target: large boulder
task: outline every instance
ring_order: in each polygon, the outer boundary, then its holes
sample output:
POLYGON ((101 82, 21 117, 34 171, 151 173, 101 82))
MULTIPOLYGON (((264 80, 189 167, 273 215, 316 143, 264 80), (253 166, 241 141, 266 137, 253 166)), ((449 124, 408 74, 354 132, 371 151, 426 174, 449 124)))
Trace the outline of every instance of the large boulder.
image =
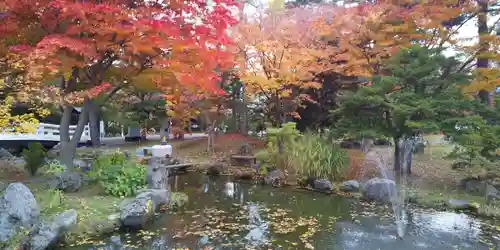
POLYGON ((358 181, 354 180, 344 181, 343 183, 339 188, 340 191, 347 192, 358 192, 360 188, 360 184, 358 181))
POLYGON ((137 198, 123 207, 120 212, 120 217, 122 224, 126 227, 137 229, 143 228, 146 224, 152 217, 154 214, 154 202, 152 197, 143 197, 141 198, 137 198))
POLYGON ((14 157, 9 151, 3 148, 0 148, 0 159, 9 159, 13 157, 14 157))
POLYGON ((396 183, 392 180, 388 179, 376 178, 372 178, 365 183, 363 191, 363 197, 370 200, 374 200, 382 202, 389 202, 393 201, 393 199, 397 194, 396 183))
POLYGON ((24 249, 37 250, 42 250, 46 249, 51 246, 54 246, 58 239, 62 237, 68 230, 76 224, 77 220, 77 212, 72 209, 61 213, 55 216, 49 221, 45 221, 38 224, 33 228, 28 237, 28 240, 24 244, 24 249))
POLYGON ((487 185, 486 190, 486 203, 489 204, 499 201, 500 201, 500 191, 495 188, 495 187, 491 185, 487 185))
POLYGON ((460 187, 466 191, 467 193, 480 194, 484 194, 484 193, 486 190, 486 182, 482 180, 479 178, 467 178, 460 180, 460 187))
POLYGON ((80 173, 76 172, 61 172, 63 173, 58 173, 54 175, 50 181, 50 185, 52 188, 62 190, 66 192, 76 192, 81 188, 82 184, 82 177, 80 173))
POLYGON ((133 199, 124 200, 119 206, 120 210, 120 219, 122 224, 127 227, 134 228, 143 228, 146 223, 151 219, 154 214, 154 212, 158 210, 160 206, 168 204, 170 200, 170 193, 169 189, 142 189, 144 190, 139 190, 137 196, 133 199))
POLYGON ((30 189, 21 183, 12 183, 7 187, 3 196, 0 201, 0 242, 7 242, 11 237, 15 235, 17 231, 20 227, 29 228, 37 222, 40 214, 40 210, 35 198, 30 189))
POLYGON ((332 184, 329 180, 323 179, 316 179, 318 180, 314 180, 313 184, 313 188, 318 191, 324 192, 328 192, 332 191, 333 187, 332 188, 332 184))
POLYGON ((120 219, 123 226, 136 229, 143 228, 148 221, 154 216, 154 212, 158 210, 161 205, 169 204, 170 198, 170 191, 168 183, 168 170, 162 166, 166 163, 164 158, 151 157, 148 162, 147 175, 147 183, 148 189, 139 190, 138 193, 134 199, 124 201, 119 205, 120 209, 120 219))
POLYGON ((170 193, 168 189, 142 189, 144 190, 139 190, 136 199, 147 198, 151 198, 153 202, 153 205, 155 210, 159 208, 159 206, 164 205, 169 203, 170 199, 170 193))

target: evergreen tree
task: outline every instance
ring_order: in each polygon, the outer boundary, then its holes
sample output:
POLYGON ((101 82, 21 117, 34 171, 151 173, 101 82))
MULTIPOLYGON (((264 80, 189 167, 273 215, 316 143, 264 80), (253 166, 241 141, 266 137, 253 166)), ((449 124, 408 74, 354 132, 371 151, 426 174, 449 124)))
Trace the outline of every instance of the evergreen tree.
MULTIPOLYGON (((460 62, 452 58, 448 58, 432 50, 415 45, 407 49, 402 49, 388 61, 382 75, 373 76, 372 81, 369 85, 360 87, 357 91, 350 93, 343 97, 342 102, 339 109, 333 112, 339 119, 336 126, 341 135, 369 137, 382 136, 393 138, 395 142, 394 160, 394 167, 396 171, 400 171, 402 162, 401 148, 398 142, 404 139, 419 135, 423 133, 446 131, 454 134, 458 133, 457 124, 469 124, 471 120, 484 120, 482 116, 470 116, 474 114, 478 114, 480 103, 464 95, 460 87, 470 83, 470 76, 456 70, 460 62)), ((410 166, 407 171, 411 172, 410 166)))

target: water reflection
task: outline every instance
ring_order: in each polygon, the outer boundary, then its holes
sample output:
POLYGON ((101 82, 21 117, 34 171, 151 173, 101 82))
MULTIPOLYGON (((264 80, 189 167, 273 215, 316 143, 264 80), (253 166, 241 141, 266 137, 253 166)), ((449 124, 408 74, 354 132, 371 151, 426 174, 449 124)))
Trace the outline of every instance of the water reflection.
POLYGON ((224 187, 224 193, 225 193, 227 197, 234 198, 235 191, 235 187, 233 186, 235 186, 233 182, 226 182, 224 185, 225 189, 224 187))
POLYGON ((454 234, 458 236, 467 237, 477 237, 480 233, 480 223, 476 220, 465 214, 461 214, 446 212, 435 212, 431 213, 421 212, 417 214, 416 213, 415 218, 416 222, 413 223, 415 228, 417 229, 428 231, 436 231, 446 233, 454 234))
MULTIPOLYGON (((167 213, 156 219, 146 231, 155 232, 158 236, 146 240, 139 235, 121 235, 123 243, 129 241, 131 245, 148 246, 141 249, 175 249, 180 247, 192 249, 202 249, 207 246, 217 249, 291 249, 305 249, 299 238, 308 228, 299 227, 293 232, 282 234, 278 233, 276 226, 290 218, 294 219, 316 217, 320 227, 309 242, 317 249, 338 249, 347 250, 370 249, 398 250, 427 249, 465 249, 488 250, 487 246, 479 242, 478 238, 483 236, 481 226, 483 222, 462 214, 416 210, 412 208, 408 216, 408 234, 401 240, 396 238, 396 229, 390 216, 381 212, 378 206, 358 206, 353 210, 347 198, 288 189, 275 189, 263 186, 244 184, 225 179, 209 178, 205 176, 196 177, 180 176, 177 181, 177 186, 172 185, 174 190, 185 192, 189 197, 189 203, 180 211, 167 213), (281 211, 286 211, 282 217, 275 215, 281 211)), ((85 248, 73 248, 67 247, 62 249, 89 249, 90 245, 85 248)), ((110 243, 110 239, 106 237, 105 242, 110 243)))
POLYGON ((260 215, 260 206, 255 203, 248 203, 247 206, 248 215, 249 231, 245 238, 251 246, 262 246, 268 243, 269 241, 267 234, 268 234, 268 222, 262 219, 260 215))
POLYGON ((359 224, 345 221, 336 224, 337 232, 334 236, 339 244, 340 248, 345 250, 364 249, 433 249, 437 250, 456 249, 470 249, 485 250, 489 249, 487 245, 480 243, 478 240, 482 235, 479 221, 467 215, 447 212, 428 212, 420 210, 414 210, 411 216, 412 220, 408 229, 408 234, 401 239, 395 237, 394 231, 397 230, 392 224, 390 219, 381 219, 374 216, 361 218, 359 224))

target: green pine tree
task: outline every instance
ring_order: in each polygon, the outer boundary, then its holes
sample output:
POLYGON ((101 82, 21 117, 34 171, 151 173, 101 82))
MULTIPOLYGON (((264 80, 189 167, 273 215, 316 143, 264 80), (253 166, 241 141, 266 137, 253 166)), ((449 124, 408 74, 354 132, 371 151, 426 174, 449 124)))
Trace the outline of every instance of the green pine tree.
MULTIPOLYGON (((392 138, 396 142, 394 151, 395 163, 394 167, 396 171, 401 170, 401 148, 397 141, 424 133, 444 131, 457 134, 456 124, 468 124, 470 120, 484 120, 482 116, 470 116, 479 112, 480 103, 464 95, 460 89, 460 85, 466 85, 470 83, 470 76, 463 73, 458 73, 457 69, 459 62, 453 58, 448 58, 434 51, 416 45, 407 49, 402 49, 387 62, 386 66, 382 71, 384 75, 373 76, 371 86, 362 86, 357 91, 350 93, 343 97, 340 108, 333 112, 338 119, 336 126, 339 132, 345 136, 370 137, 383 136, 392 138)), ((407 168, 410 173, 411 168, 407 168)))

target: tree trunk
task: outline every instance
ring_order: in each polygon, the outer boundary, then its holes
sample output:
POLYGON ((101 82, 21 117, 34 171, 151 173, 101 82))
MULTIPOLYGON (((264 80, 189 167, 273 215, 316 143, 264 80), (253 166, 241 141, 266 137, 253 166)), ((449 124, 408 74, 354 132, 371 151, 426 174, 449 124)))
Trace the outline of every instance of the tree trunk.
POLYGON ((91 141, 92 147, 99 147, 101 143, 100 140, 100 109, 98 104, 93 100, 89 100, 89 113, 88 111, 89 117, 89 126, 91 141))
POLYGON ((147 121, 146 119, 141 127, 141 130, 140 135, 141 139, 139 140, 146 140, 147 138, 147 132, 148 128, 147 121))
POLYGON ((239 113, 240 119, 239 130, 240 134, 247 136, 248 134, 248 108, 247 106, 248 102, 247 97, 245 93, 246 91, 245 86, 240 83, 240 94, 241 100, 239 113))
POLYGON ((395 145, 394 156, 394 168, 396 176, 396 178, 401 175, 411 175, 412 158, 413 154, 413 148, 410 146, 402 144, 404 143, 401 138, 394 138, 395 145))
MULTIPOLYGON (((489 62, 488 58, 482 58, 482 54, 488 52, 490 46, 488 41, 484 39, 483 35, 488 35, 489 33, 488 25, 487 24, 488 0, 478 0, 479 9, 478 18, 478 23, 479 47, 478 55, 476 63, 476 68, 480 70, 481 69, 485 69, 489 67, 489 62)), ((478 97, 480 101, 490 106, 492 102, 492 98, 488 90, 483 89, 478 92, 478 97)))
POLYGON ((231 113, 232 117, 231 122, 231 127, 238 130, 239 133, 239 126, 238 111, 236 105, 237 105, 237 101, 233 99, 229 102, 231 106, 230 106, 232 114, 231 113))
POLYGON ((192 134, 192 122, 190 118, 187 123, 187 130, 189 134, 192 134))
POLYGON ((89 108, 89 104, 88 100, 85 100, 84 105, 79 116, 79 118, 77 126, 72 137, 70 139, 69 129, 71 119, 71 115, 73 110, 73 106, 66 104, 63 105, 63 115, 60 124, 60 137, 61 145, 60 160, 61 164, 65 165, 68 171, 73 171, 73 162, 76 152, 76 150, 85 126, 88 122, 89 118, 88 112, 89 108))
POLYGON ((240 134, 247 136, 248 134, 248 123, 247 104, 246 99, 247 98, 243 97, 242 101, 238 104, 239 108, 238 112, 240 117, 238 126, 240 134))
POLYGON ((402 160, 401 158, 402 154, 401 153, 401 149, 400 138, 395 137, 393 138, 395 147, 394 150, 394 167, 395 175, 398 176, 401 171, 402 167, 401 162, 402 164, 402 160))
POLYGON ((276 126, 277 128, 281 128, 283 123, 282 111, 281 104, 281 100, 278 93, 276 91, 275 96, 275 114, 276 126))
POLYGON ((403 170, 405 170, 404 174, 409 175, 407 176, 411 175, 412 169, 411 171, 412 165, 412 160, 414 149, 415 144, 410 144, 412 145, 404 145, 402 152, 403 168, 403 170))
POLYGON ((204 118, 205 118, 206 130, 207 136, 208 134, 207 141, 207 152, 211 154, 212 153, 214 152, 214 139, 215 135, 214 131, 215 127, 215 122, 212 123, 208 113, 205 113, 204 118))

